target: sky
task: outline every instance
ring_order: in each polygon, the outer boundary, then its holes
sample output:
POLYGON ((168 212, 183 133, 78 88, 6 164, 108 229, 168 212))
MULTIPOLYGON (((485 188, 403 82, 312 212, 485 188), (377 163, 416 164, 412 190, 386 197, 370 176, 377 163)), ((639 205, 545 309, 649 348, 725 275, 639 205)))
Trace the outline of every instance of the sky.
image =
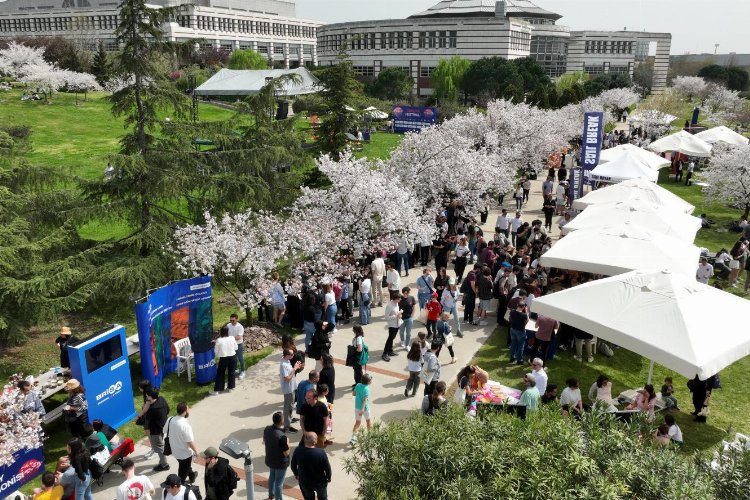
MULTIPOLYGON (((718 43, 717 53, 750 53, 750 37, 747 33, 747 23, 750 19, 750 0, 532 0, 539 6, 564 16, 556 23, 568 26, 573 30, 620 30, 624 28, 635 31, 672 32, 671 54, 676 55, 691 53, 713 53, 718 43)), ((439 0, 296 0, 298 17, 317 20, 327 23, 407 17, 436 4, 439 0)))

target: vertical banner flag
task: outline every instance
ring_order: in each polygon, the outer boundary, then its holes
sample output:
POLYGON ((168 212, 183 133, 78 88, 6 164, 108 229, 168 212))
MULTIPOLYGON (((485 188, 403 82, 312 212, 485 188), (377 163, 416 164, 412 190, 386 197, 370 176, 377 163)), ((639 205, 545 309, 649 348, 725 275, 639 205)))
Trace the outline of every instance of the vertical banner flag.
POLYGON ((570 172, 569 187, 569 195, 571 203, 577 199, 581 197, 582 189, 582 169, 579 167, 573 167, 570 172))
POLYGON ((87 394, 89 423, 98 418, 116 428, 128 422, 136 415, 125 332, 125 327, 118 325, 111 325, 95 333, 80 341, 68 346, 71 374, 86 388, 87 394))
POLYGON ((583 171, 583 183, 590 183, 590 172, 598 165, 600 156, 603 130, 604 130, 603 112, 586 112, 584 116, 584 123, 581 154, 581 164, 583 171))
POLYGON ((136 304, 136 315, 141 355, 141 365, 143 378, 160 388, 163 377, 175 371, 177 366, 176 351, 172 342, 188 337, 195 357, 197 383, 204 384, 214 380, 216 371, 212 341, 213 335, 211 276, 203 276, 172 283, 151 293, 144 302, 136 304))

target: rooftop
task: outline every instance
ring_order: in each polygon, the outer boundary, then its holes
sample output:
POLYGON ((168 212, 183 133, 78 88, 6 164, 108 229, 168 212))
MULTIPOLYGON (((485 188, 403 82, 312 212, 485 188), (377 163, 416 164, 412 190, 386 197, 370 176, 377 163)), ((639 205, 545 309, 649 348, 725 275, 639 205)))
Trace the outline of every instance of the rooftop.
POLYGON ((536 5, 529 0, 442 0, 425 11, 410 16, 411 18, 428 17, 540 17, 556 20, 563 16, 544 9, 536 5))

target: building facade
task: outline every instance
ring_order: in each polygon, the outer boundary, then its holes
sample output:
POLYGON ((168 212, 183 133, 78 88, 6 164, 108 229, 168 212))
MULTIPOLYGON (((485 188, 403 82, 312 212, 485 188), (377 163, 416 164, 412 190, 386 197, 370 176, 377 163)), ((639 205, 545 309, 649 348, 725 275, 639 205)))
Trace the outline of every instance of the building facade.
POLYGON ((318 32, 318 49, 320 65, 334 64, 342 50, 346 50, 358 74, 375 77, 384 67, 402 67, 415 78, 414 94, 422 96, 431 94, 429 75, 440 59, 455 55, 471 60, 495 56, 511 59, 529 57, 535 59, 553 79, 567 72, 582 71, 592 74, 623 72, 632 76, 635 66, 647 55, 651 43, 656 43, 656 51, 652 92, 659 93, 665 88, 671 41, 670 33, 579 31, 571 32, 568 27, 557 24, 560 15, 542 8, 527 0, 445 0, 422 12, 401 20, 383 20, 332 24, 321 27, 318 32))
MULTIPOLYGON (((317 31, 322 23, 296 18, 295 3, 281 0, 199 0, 189 3, 183 0, 150 0, 151 5, 175 8, 175 16, 163 28, 166 39, 176 42, 193 41, 201 46, 227 50, 252 49, 268 57, 269 61, 288 68, 317 63, 317 31)), ((114 33, 119 21, 119 0, 7 0, 0 3, 0 38, 60 36, 80 41, 83 45, 92 48, 101 40, 110 51, 118 49, 114 33)))

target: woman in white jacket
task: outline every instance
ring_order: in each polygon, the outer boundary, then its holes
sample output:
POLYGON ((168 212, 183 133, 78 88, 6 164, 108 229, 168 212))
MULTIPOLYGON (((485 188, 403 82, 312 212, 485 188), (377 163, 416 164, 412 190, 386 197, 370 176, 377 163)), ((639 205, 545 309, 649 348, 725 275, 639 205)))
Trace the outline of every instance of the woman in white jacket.
POLYGON ((456 335, 458 337, 463 337, 458 313, 458 302, 459 294, 457 290, 455 278, 451 277, 449 279, 448 286, 444 289, 440 299, 442 311, 452 314, 455 323, 456 335))

